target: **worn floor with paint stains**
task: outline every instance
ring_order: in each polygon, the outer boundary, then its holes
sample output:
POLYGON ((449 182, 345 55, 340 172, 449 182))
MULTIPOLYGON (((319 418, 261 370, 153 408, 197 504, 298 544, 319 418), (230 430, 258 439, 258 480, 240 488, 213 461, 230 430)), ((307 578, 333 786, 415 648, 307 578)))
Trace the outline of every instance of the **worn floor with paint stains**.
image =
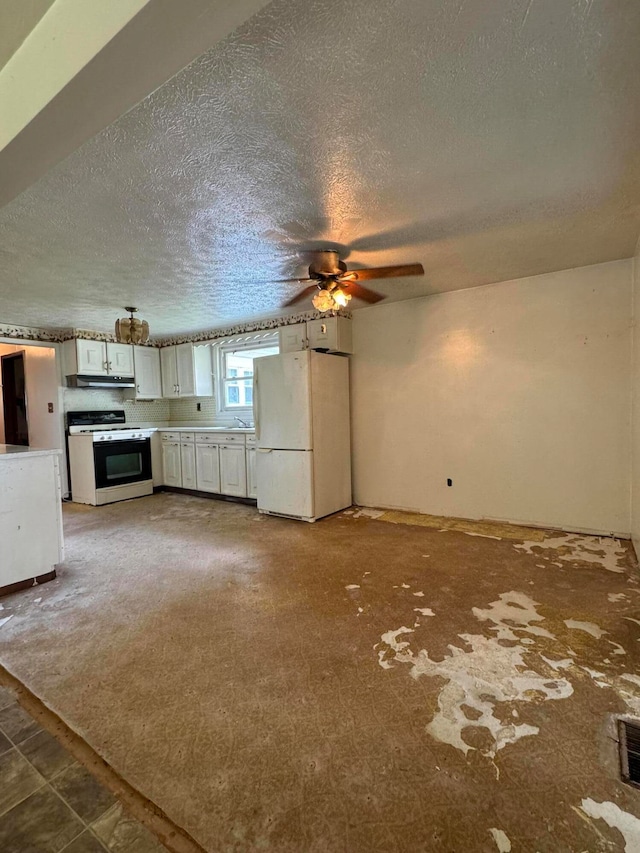
POLYGON ((68 722, 123 775, 208 850, 341 851, 640 851, 640 792, 619 781, 615 715, 640 715, 640 584, 630 546, 613 540, 535 531, 526 540, 501 537, 493 528, 443 529, 350 511, 313 525, 260 516, 250 507, 170 493, 99 508, 65 506, 67 559, 57 581, 4 599, 0 617, 0 661, 68 722))

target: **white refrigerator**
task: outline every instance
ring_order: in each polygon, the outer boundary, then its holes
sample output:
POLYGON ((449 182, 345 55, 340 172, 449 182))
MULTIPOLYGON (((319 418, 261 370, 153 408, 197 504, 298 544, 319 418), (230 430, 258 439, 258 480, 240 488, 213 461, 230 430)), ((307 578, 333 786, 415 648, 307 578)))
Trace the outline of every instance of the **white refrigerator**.
POLYGON ((301 351, 265 357, 254 360, 254 412, 257 451, 256 458, 257 502, 260 512, 313 521, 351 505, 351 469, 349 391, 349 361, 346 357, 311 351, 301 351))

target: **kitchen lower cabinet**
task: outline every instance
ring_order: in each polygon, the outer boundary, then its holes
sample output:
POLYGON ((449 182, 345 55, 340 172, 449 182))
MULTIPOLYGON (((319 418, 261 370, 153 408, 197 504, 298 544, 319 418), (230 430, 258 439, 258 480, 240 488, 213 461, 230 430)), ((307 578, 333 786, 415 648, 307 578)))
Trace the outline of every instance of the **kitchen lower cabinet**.
POLYGON ((220 493, 220 476, 219 453, 217 444, 198 444, 196 447, 196 470, 197 490, 215 493, 220 493))
POLYGON ((221 494, 240 497, 247 497, 247 489, 246 457, 244 444, 238 445, 221 445, 219 449, 220 463, 221 494))
POLYGON ((180 442, 163 441, 162 448, 163 478, 164 485, 182 488, 181 457, 181 446, 180 442))
POLYGON ((246 470, 247 492, 247 497, 257 499, 256 465, 256 447, 246 447, 246 470))
POLYGON ((196 471, 196 462, 195 447, 193 442, 182 442, 180 449, 182 488, 195 490, 197 488, 196 471))

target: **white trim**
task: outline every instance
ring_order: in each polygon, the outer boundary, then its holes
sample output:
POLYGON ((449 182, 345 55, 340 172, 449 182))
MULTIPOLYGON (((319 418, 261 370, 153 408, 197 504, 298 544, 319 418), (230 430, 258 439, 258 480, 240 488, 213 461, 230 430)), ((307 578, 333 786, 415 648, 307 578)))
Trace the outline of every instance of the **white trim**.
POLYGON ((224 383, 226 378, 223 374, 223 367, 224 355, 230 352, 255 349, 261 346, 268 345, 278 346, 278 334, 277 330, 263 330, 219 339, 212 343, 216 415, 216 420, 232 422, 236 416, 244 420, 254 421, 253 406, 242 406, 226 407, 225 402, 224 383))

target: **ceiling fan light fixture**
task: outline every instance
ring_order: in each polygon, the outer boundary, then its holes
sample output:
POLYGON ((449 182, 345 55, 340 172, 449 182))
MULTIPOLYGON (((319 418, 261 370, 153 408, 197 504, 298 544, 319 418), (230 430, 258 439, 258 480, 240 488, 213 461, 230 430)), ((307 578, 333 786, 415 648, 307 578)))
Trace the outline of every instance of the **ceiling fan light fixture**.
POLYGON ((350 294, 339 287, 336 287, 331 293, 332 298, 337 306, 342 308, 346 307, 351 299, 351 294, 350 294))
POLYGON ((330 291, 326 289, 321 289, 313 296, 312 301, 313 306, 318 310, 324 312, 336 309, 336 303, 330 291))
POLYGON ((130 317, 118 319, 115 324, 115 335, 118 342, 121 343, 137 345, 146 343, 149 338, 149 326, 147 321, 137 318, 132 315, 138 310, 133 307, 125 307, 126 311, 130 312, 130 317))

